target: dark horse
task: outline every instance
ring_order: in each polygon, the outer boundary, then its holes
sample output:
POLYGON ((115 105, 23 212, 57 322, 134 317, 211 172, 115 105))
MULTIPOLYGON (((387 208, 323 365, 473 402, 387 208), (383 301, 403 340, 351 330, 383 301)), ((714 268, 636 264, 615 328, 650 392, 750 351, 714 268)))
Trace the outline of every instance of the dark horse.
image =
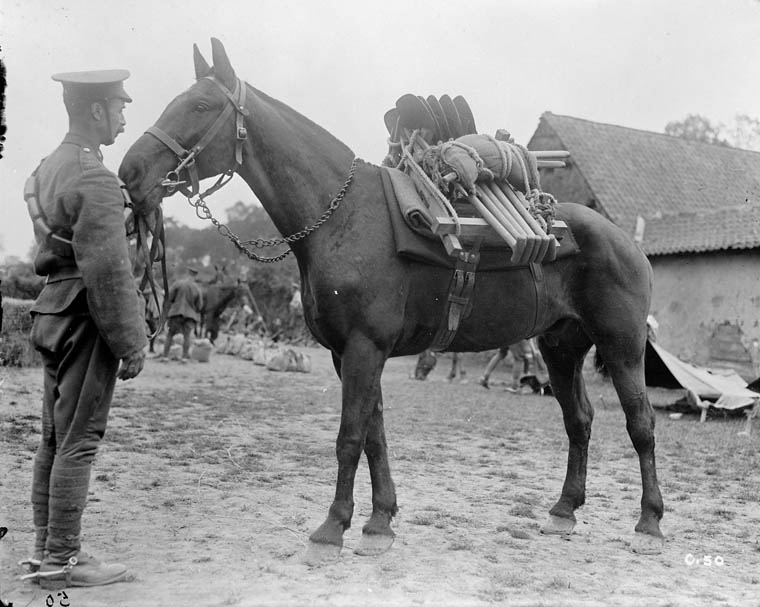
MULTIPOLYGON (((362 450, 366 456, 372 483, 372 513, 364 528, 358 554, 377 554, 389 549, 394 537, 390 521, 397 511, 396 493, 390 472, 384 426, 381 376, 388 357, 418 354, 430 345, 443 314, 452 271, 411 261, 397 256, 378 166, 355 159, 351 150, 315 123, 237 78, 221 42, 212 38, 213 68, 194 47, 196 82, 167 105, 152 131, 140 136, 127 153, 119 170, 139 211, 150 211, 175 189, 178 178, 200 179, 236 170, 254 192, 282 234, 295 234, 316 223, 321 227, 291 242, 300 269, 305 319, 318 342, 330 349, 342 386, 342 411, 336 446, 338 466, 336 492, 325 521, 311 536, 305 562, 313 563, 337 556, 352 518, 355 475, 362 450), (327 221, 319 222, 326 209, 335 207, 342 203, 327 221), (181 160, 188 153, 195 164, 181 160), (345 178, 354 165, 353 180, 345 178)), ((537 327, 533 279, 528 269, 478 273, 472 312, 463 322, 448 350, 458 352, 494 349, 535 334, 550 375, 553 391, 561 406, 570 446, 562 495, 550 511, 544 533, 570 534, 576 522, 574 511, 584 503, 589 439, 593 415, 582 375, 583 360, 593 343, 605 362, 626 417, 628 432, 639 458, 643 490, 640 515, 630 547, 639 552, 659 552, 664 541, 658 524, 664 511, 655 468, 654 416, 644 385, 644 357, 652 276, 649 262, 629 236, 598 213, 578 204, 559 204, 556 216, 570 225, 581 252, 545 265, 546 309, 537 327)))
POLYGON ((219 334, 221 315, 227 307, 235 302, 247 302, 253 306, 253 297, 247 284, 239 279, 235 281, 224 281, 220 283, 214 282, 200 285, 203 296, 203 308, 201 312, 201 322, 199 328, 202 337, 207 338, 214 343, 219 334))

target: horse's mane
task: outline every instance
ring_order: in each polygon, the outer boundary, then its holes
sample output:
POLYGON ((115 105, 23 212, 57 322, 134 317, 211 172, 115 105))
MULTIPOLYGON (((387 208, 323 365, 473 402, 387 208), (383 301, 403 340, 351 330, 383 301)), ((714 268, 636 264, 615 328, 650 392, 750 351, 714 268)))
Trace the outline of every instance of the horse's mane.
POLYGON ((313 146, 315 141, 319 141, 321 147, 329 148, 333 146, 341 147, 348 153, 353 154, 352 149, 324 128, 285 103, 257 89, 248 83, 244 82, 249 92, 253 94, 259 103, 269 106, 272 110, 272 115, 280 116, 282 127, 298 138, 301 133, 309 133, 309 144, 313 146))

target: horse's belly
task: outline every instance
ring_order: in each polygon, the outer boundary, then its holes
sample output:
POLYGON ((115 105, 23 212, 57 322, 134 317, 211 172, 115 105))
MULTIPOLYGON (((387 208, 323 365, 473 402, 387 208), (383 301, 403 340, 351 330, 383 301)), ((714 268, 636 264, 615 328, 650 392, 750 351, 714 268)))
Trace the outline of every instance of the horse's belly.
MULTIPOLYGON (((537 291, 530 272, 526 269, 503 272, 487 272, 476 274, 474 290, 470 298, 471 310, 467 316, 461 320, 454 339, 447 349, 453 351, 479 351, 493 349, 515 343, 532 334, 535 328, 537 303, 537 291)), ((415 341, 421 338, 430 341, 443 322, 447 323, 451 314, 447 305, 451 273, 446 273, 446 280, 419 281, 411 294, 407 309, 408 319, 415 327, 415 341)))
POLYGON ((532 335, 535 329, 537 303, 534 289, 531 284, 524 288, 500 288, 495 285, 485 285, 482 289, 475 288, 472 311, 461 323, 449 350, 454 351, 479 351, 497 348, 512 344, 532 335))

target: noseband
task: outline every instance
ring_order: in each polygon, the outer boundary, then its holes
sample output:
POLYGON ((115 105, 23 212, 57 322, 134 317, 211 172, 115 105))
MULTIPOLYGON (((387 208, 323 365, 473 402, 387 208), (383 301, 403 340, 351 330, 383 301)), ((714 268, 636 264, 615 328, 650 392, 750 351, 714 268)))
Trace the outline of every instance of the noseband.
POLYGON ((185 149, 173 138, 157 126, 150 127, 146 133, 155 137, 169 148, 179 158, 179 163, 176 168, 168 172, 159 185, 166 188, 169 196, 178 190, 189 199, 199 194, 199 181, 195 159, 212 140, 233 112, 236 111, 236 129, 235 166, 223 172, 215 184, 205 192, 204 196, 216 191, 228 182, 242 163, 242 149, 247 136, 247 131, 244 120, 249 114, 245 106, 246 93, 247 85, 237 77, 234 92, 230 92, 226 87, 213 76, 204 77, 211 81, 222 91, 229 101, 222 112, 210 128, 190 150, 185 149), (188 182, 180 180, 180 172, 184 169, 189 173, 192 190, 184 186, 188 182))

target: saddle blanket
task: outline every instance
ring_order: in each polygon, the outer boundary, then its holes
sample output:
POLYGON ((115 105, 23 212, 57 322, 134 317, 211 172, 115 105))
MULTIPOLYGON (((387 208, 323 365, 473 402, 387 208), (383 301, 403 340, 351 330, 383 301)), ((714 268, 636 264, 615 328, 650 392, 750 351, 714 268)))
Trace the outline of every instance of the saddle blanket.
MULTIPOLYGON (((411 178, 401 170, 381 166, 382 180, 398 255, 420 262, 453 269, 457 259, 448 255, 438 236, 431 232, 432 220, 411 178)), ((524 265, 516 265, 510 261, 511 248, 494 232, 485 236, 480 248, 480 260, 477 271, 495 271, 528 267, 524 265)), ((557 227, 551 230, 560 244, 555 260, 575 254, 580 250, 568 226, 557 227)))

